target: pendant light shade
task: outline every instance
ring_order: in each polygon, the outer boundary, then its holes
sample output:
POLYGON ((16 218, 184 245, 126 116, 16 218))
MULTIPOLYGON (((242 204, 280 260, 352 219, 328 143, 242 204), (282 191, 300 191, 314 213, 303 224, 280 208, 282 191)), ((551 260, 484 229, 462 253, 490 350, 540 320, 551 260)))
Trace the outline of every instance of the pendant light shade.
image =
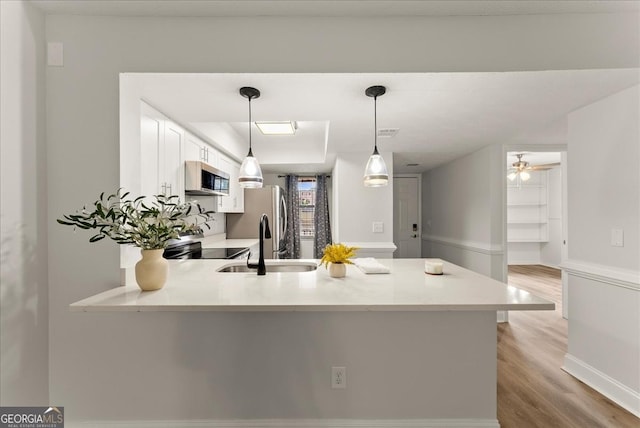
POLYGON ((248 99, 249 103, 249 150, 247 155, 243 161, 239 173, 239 183, 241 187, 250 188, 261 188, 263 185, 263 178, 261 169, 258 160, 253 156, 252 149, 251 130, 252 126, 251 111, 251 100, 260 97, 260 91, 251 87, 242 87, 239 92, 244 97, 248 99))
POLYGON ((385 94, 386 90, 385 86, 373 86, 366 89, 365 94, 370 97, 374 97, 374 150, 367 163, 364 174, 364 185, 367 187, 377 187, 386 186, 388 183, 388 172, 383 158, 379 153, 377 147, 377 97, 385 94))

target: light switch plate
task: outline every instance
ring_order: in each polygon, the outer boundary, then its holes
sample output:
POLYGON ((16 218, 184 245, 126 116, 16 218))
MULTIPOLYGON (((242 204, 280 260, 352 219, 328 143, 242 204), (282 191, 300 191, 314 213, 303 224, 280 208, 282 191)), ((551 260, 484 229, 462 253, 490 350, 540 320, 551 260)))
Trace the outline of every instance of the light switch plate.
POLYGON ((59 42, 47 42, 47 66, 53 66, 62 67, 64 64, 64 56, 63 43, 59 42))
POLYGON ((382 222, 373 222, 372 225, 372 232, 375 233, 383 233, 384 231, 384 223, 382 222))
POLYGON ((623 247, 624 245, 624 234, 622 229, 612 229, 611 232, 611 246, 618 247, 623 247))

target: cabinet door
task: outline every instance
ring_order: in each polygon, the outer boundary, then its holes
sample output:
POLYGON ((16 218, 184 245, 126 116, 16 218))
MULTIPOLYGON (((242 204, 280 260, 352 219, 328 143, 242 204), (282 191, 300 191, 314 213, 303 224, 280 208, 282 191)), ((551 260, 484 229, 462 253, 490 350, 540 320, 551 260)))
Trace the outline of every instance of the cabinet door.
POLYGON ((204 162, 216 168, 219 168, 219 156, 218 151, 211 146, 206 143, 203 143, 203 148, 204 162))
POLYGON ((234 163, 232 167, 232 171, 230 173, 230 188, 235 188, 235 198, 233 202, 234 204, 234 212, 240 213, 244 213, 244 188, 240 186, 238 181, 240 169, 240 165, 234 163))
POLYGON ((155 114, 149 107, 143 104, 141 119, 141 163, 140 167, 141 189, 141 194, 149 196, 161 193, 161 185, 162 179, 160 165, 160 153, 163 148, 164 130, 164 119, 155 114))
POLYGON ((214 167, 218 168, 218 153, 216 149, 189 132, 185 132, 185 152, 184 156, 185 160, 202 161, 214 167))
POLYGON ((164 144, 163 150, 161 151, 162 159, 160 163, 164 176, 163 178, 165 194, 178 195, 182 201, 184 198, 184 179, 183 150, 185 133, 183 129, 169 120, 165 121, 164 144))
POLYGON ((219 155, 218 160, 218 168, 222 171, 230 174, 229 192, 229 196, 218 196, 218 211, 227 213, 228 212, 233 212, 233 198, 235 193, 233 179, 231 175, 231 169, 232 165, 231 161, 227 157, 223 155, 219 155))
POLYGON ((202 161, 203 149, 199 140, 194 136, 186 132, 185 137, 185 160, 198 161, 202 161))
POLYGON ((218 208, 219 212, 234 213, 240 213, 244 212, 244 188, 240 187, 238 182, 240 166, 238 163, 219 153, 218 163, 219 161, 219 169, 229 174, 229 196, 219 196, 218 208))

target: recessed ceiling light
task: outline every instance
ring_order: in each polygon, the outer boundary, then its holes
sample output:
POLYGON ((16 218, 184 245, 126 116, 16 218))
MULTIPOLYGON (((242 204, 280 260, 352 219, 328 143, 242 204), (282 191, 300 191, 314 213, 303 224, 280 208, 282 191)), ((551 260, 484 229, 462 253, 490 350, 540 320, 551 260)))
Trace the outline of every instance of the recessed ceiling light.
POLYGON ((291 135, 295 134, 297 127, 296 123, 292 121, 285 121, 283 122, 255 122, 260 131, 265 135, 291 135))

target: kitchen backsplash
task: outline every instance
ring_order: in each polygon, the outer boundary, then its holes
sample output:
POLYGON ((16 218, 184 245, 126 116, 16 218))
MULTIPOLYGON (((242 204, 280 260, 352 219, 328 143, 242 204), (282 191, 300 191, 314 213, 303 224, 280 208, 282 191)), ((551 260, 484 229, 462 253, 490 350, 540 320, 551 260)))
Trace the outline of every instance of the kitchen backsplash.
MULTIPOLYGON (((223 233, 225 232, 226 217, 226 213, 215 213, 212 217, 212 219, 206 223, 210 226, 210 230, 203 226, 203 232, 205 236, 223 233)), ((185 198, 186 202, 196 201, 205 209, 215 211, 217 210, 217 196, 194 196, 186 195, 185 198)))

